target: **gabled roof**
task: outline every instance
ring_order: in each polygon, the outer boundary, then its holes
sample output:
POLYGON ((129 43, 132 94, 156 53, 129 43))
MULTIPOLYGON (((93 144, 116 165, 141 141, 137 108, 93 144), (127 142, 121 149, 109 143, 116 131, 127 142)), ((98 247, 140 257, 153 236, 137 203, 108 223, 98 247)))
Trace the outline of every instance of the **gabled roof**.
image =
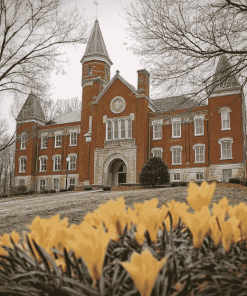
POLYGON ((135 87, 130 84, 120 75, 119 76, 119 71, 116 71, 116 73, 111 80, 105 87, 98 96, 96 100, 95 99, 95 103, 98 103, 101 98, 105 93, 111 86, 115 81, 117 79, 119 79, 124 84, 133 92, 136 94, 134 95, 138 95, 138 91, 135 88, 135 87))
POLYGON ((197 101, 191 99, 186 96, 172 96, 174 97, 170 97, 158 99, 152 99, 152 101, 158 108, 160 113, 161 112, 167 112, 176 110, 187 109, 197 107, 205 106, 207 104, 203 102, 200 103, 197 101))
POLYGON ((86 60, 91 60, 95 58, 98 59, 102 58, 104 59, 111 65, 113 64, 109 57, 103 38, 102 34, 100 29, 98 20, 96 19, 95 23, 90 36, 85 52, 81 60, 81 64, 82 63, 86 60))
POLYGON ((78 111, 74 111, 66 113, 57 117, 53 120, 56 124, 60 124, 76 122, 81 121, 81 110, 76 110, 78 111))
POLYGON ((25 102, 16 120, 18 121, 29 120, 39 120, 45 122, 45 117, 42 108, 38 99, 33 93, 30 93, 25 102))
POLYGON ((212 92, 216 92, 231 89, 239 88, 241 86, 240 85, 235 75, 233 75, 234 68, 231 65, 229 61, 226 56, 227 55, 221 55, 219 59, 216 69, 215 73, 213 76, 211 86, 210 88, 212 92))

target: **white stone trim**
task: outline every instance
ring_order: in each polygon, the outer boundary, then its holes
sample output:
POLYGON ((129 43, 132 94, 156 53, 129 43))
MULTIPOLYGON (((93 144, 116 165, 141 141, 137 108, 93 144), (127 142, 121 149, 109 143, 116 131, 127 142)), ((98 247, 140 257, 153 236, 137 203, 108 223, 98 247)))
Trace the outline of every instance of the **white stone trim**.
POLYGON ((193 149, 197 149, 195 148, 199 146, 201 147, 202 145, 204 149, 206 149, 206 145, 201 143, 198 143, 193 145, 193 149))
POLYGON ((181 122, 181 117, 172 117, 171 120, 172 124, 174 122, 181 122))
POLYGON ((243 92, 240 90, 236 90, 234 91, 223 91, 225 92, 211 94, 208 98, 218 97, 231 95, 236 94, 240 94, 243 92))
POLYGON ((63 133, 63 131, 56 131, 54 132, 55 136, 58 135, 62 135, 63 133))
POLYGON ((232 112, 232 109, 228 106, 222 106, 224 107, 219 107, 218 109, 218 113, 220 113, 224 111, 232 112))
POLYGON ((120 96, 118 96, 114 97, 111 101, 110 106, 111 112, 116 113, 114 114, 119 114, 123 112, 125 110, 126 106, 126 102, 124 98, 120 96), (122 101, 123 105, 119 111, 115 110, 114 109, 114 103, 117 99, 118 100, 122 101))
POLYGON ((153 123, 150 123, 154 126, 155 125, 159 125, 157 124, 163 125, 163 119, 158 119, 160 120, 154 120, 150 121, 153 123))
POLYGON ((135 119, 135 113, 130 113, 129 117, 133 120, 135 119))
POLYGON ((197 119, 203 118, 201 119, 205 120, 205 114, 197 114, 195 115, 194 116, 194 120, 197 119))
POLYGON ((232 148, 233 138, 229 137, 226 137, 218 139, 218 144, 220 144, 221 148, 221 155, 220 160, 224 160, 233 159, 232 154, 232 148), (222 142, 223 142, 226 141, 230 142, 231 154, 231 156, 227 158, 222 158, 222 142))
POLYGON ((162 159, 163 148, 161 147, 155 147, 151 149, 151 154, 152 152, 154 157, 154 151, 161 151, 161 157, 162 159))
POLYGON ((104 115, 103 118, 103 123, 106 123, 107 119, 107 115, 104 115))
POLYGON ((42 156, 39 156, 39 161, 41 158, 45 158, 48 159, 48 156, 44 155, 40 155, 42 156))

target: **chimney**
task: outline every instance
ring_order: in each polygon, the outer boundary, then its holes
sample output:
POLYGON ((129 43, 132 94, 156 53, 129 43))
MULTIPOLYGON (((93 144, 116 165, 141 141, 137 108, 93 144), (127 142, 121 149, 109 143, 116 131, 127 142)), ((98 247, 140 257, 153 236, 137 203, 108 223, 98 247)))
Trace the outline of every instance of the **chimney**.
POLYGON ((149 79, 150 75, 147 70, 144 69, 136 71, 138 72, 138 88, 139 94, 141 94, 145 95, 149 97, 149 79))

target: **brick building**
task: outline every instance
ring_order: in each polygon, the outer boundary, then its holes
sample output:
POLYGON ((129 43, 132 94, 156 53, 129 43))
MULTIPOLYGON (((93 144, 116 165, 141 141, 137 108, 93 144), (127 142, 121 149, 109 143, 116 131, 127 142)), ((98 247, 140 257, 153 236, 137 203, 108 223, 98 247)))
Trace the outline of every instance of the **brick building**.
MULTIPOLYGON (((229 77, 225 84, 224 81, 212 91, 207 104, 201 104, 195 108, 195 102, 185 96, 171 97, 153 100, 149 97, 149 74, 145 69, 137 71, 138 84, 137 89, 131 85, 118 72, 110 79, 111 62, 101 32, 98 21, 96 20, 84 54, 81 60, 82 68, 82 111, 71 112, 56 118, 52 124, 45 124, 45 117, 38 99, 32 92, 28 97, 17 119, 17 133, 22 136, 16 145, 16 160, 15 179, 16 185, 25 184, 29 189, 33 188, 38 190, 66 188, 66 165, 68 169, 67 186, 77 184, 103 184, 116 185, 120 183, 138 183, 138 174, 146 161, 152 155, 161 157, 168 166, 172 181, 216 180, 221 181, 227 180, 231 177, 246 178, 246 133, 245 104, 242 90, 239 83, 235 77, 229 77)), ((214 77, 215 82, 221 79, 221 73, 228 75, 230 64, 224 55, 218 62, 214 77)))

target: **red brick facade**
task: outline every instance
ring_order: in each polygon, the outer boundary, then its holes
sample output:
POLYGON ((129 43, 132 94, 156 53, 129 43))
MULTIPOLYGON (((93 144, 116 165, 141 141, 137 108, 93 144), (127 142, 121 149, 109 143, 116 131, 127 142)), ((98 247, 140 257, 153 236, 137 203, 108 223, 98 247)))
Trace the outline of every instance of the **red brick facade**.
POLYGON ((76 120, 68 120, 63 123, 44 125, 44 121, 36 119, 43 117, 18 119, 18 136, 26 132, 27 138, 26 146, 22 150, 20 140, 16 145, 16 185, 25 183, 29 188, 36 188, 37 190, 66 188, 66 157, 71 157, 68 163, 67 177, 68 185, 79 184, 88 184, 115 185, 119 183, 138 183, 138 175, 147 159, 153 155, 161 156, 169 168, 171 181, 217 180, 222 181, 234 177, 246 178, 246 156, 245 107, 244 100, 241 90, 236 87, 224 89, 217 92, 212 92, 207 104, 190 110, 184 107, 183 103, 177 108, 168 108, 169 101, 179 102, 179 97, 151 100, 149 96, 149 73, 145 70, 139 70, 137 76, 138 84, 136 89, 120 76, 119 71, 110 80, 110 69, 111 63, 97 22, 92 32, 98 31, 98 37, 91 36, 85 53, 82 59, 82 109, 80 119, 76 120), (97 52, 97 48, 103 48, 101 52, 97 52), (103 43, 99 47, 97 42, 103 43), (45 143, 47 137, 47 148, 45 143), (25 158, 26 162, 20 159, 25 158))

